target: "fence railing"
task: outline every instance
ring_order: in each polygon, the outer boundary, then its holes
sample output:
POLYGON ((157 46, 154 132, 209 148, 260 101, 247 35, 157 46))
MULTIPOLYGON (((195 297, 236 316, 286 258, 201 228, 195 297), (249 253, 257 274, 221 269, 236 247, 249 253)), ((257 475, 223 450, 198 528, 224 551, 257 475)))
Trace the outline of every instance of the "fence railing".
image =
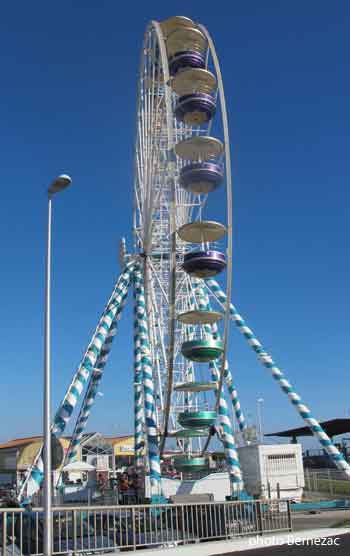
MULTIPOLYGON (((289 501, 253 501, 216 502, 152 505, 84 507, 53 507, 53 555, 89 552, 112 552, 119 549, 130 550, 148 546, 167 547, 214 539, 226 539, 238 536, 253 535, 281 531, 290 531, 292 527, 290 505, 289 501)), ((43 554, 43 508, 35 508, 30 511, 14 508, 0 509, 1 556, 39 555, 43 554)))
POLYGON ((342 471, 331 469, 310 470, 306 468, 305 473, 305 490, 314 493, 327 494, 331 496, 350 496, 350 480, 346 477, 342 471))

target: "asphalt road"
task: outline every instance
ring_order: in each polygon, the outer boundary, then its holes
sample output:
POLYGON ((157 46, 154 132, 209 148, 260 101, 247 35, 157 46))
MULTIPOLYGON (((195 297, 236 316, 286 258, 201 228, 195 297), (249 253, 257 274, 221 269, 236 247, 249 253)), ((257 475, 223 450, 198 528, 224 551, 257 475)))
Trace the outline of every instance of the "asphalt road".
POLYGON ((298 556, 304 555, 309 556, 316 556, 322 554, 333 556, 337 555, 344 556, 349 556, 350 552, 350 533, 337 537, 326 537, 324 541, 328 544, 315 544, 315 539, 307 542, 314 544, 295 545, 267 546, 256 549, 223 553, 219 556, 235 556, 239 555, 246 556, 298 556), (334 544, 336 539, 337 544, 334 544))
POLYGON ((350 510, 331 510, 312 514, 310 513, 302 513, 296 512, 292 514, 293 527, 293 531, 303 531, 327 527, 343 527, 342 522, 347 521, 350 525, 350 510))

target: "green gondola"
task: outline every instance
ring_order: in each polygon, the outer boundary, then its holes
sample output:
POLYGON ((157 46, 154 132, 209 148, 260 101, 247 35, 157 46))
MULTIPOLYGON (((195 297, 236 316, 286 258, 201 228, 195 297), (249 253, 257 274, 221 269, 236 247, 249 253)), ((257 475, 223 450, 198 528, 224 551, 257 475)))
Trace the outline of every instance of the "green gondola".
POLYGON ((181 472, 193 472, 200 471, 208 467, 208 462, 207 458, 203 457, 194 457, 180 456, 176 456, 174 459, 175 468, 181 472))
POLYGON ((181 353, 182 351, 183 356, 192 361, 199 362, 209 362, 218 359, 223 353, 224 349, 222 341, 210 339, 205 340, 197 340, 187 341, 182 344, 181 353))
POLYGON ((192 428, 199 429, 208 428, 214 424, 217 416, 216 411, 186 411, 178 414, 178 421, 181 426, 185 428, 192 428))

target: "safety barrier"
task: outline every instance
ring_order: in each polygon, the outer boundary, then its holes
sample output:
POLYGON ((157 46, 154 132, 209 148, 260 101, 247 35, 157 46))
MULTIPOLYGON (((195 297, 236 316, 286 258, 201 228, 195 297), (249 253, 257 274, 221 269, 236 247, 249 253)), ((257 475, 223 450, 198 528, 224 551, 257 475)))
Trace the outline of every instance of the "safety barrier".
MULTIPOLYGON (((254 535, 280 531, 290 531, 292 527, 290 505, 289 501, 239 501, 149 505, 84 507, 80 506, 62 506, 53 508, 53 555, 61 554, 91 552, 98 553, 115 551, 119 549, 130 550, 148 546, 168 547, 202 541, 226 539, 238 536, 254 535)), ((24 555, 39 555, 43 553, 43 508, 35 508, 30 511, 16 508, 0 509, 1 554, 24 555)))
POLYGON ((337 497, 349 497, 350 493, 350 482, 347 476, 343 472, 336 469, 327 469, 309 469, 305 470, 305 491, 316 494, 327 495, 332 498, 337 497))

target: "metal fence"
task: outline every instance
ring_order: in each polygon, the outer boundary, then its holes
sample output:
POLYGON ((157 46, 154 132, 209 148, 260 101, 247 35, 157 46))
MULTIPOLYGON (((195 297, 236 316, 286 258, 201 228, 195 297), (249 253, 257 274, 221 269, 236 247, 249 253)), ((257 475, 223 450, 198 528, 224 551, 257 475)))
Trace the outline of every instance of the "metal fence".
POLYGON ((325 469, 313 470, 305 469, 305 491, 308 492, 318 494, 326 494, 332 497, 339 496, 349 497, 350 493, 350 481, 342 471, 331 469, 325 469))
MULTIPOLYGON (((84 507, 80 506, 68 507, 54 507, 53 512, 53 554, 57 554, 112 552, 120 549, 131 550, 147 546, 168 547, 202 541, 228 539, 237 536, 253 535, 281 531, 290 531, 292 527, 290 505, 289 501, 255 501, 213 502, 180 504, 84 507)), ((9 508, 0 510, 1 530, 1 547, 0 554, 4 556, 39 555, 43 553, 43 508, 36 508, 30 511, 9 508)))

